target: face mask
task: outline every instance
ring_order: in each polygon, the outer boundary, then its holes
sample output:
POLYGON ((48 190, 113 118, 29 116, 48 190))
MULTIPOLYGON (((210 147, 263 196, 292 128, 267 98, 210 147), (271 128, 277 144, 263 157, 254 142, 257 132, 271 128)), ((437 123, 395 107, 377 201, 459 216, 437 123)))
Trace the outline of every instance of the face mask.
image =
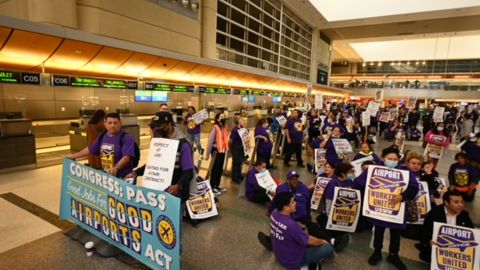
POLYGON ((220 123, 222 123, 222 125, 225 125, 226 121, 226 119, 222 119, 221 118, 220 123))
POLYGON ((439 131, 443 131, 445 129, 442 127, 438 127, 437 130, 439 131))
POLYGON ((398 162, 396 161, 385 161, 384 163, 386 167, 391 168, 395 168, 398 164, 398 162))
POLYGON ((262 170, 261 168, 259 172, 263 173, 264 172, 268 170, 266 168, 262 168, 262 170))
POLYGON ((348 176, 347 174, 347 180, 350 181, 354 181, 354 177, 355 179, 354 175, 349 174, 348 176))
POLYGON ((477 140, 477 138, 475 137, 471 138, 470 139, 471 142, 476 142, 477 140))

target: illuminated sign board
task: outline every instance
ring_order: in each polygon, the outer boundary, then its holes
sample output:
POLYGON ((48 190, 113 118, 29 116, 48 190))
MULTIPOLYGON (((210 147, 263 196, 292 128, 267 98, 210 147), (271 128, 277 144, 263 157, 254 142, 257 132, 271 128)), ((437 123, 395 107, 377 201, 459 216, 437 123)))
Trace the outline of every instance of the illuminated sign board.
POLYGON ((202 87, 204 86, 198 88, 200 93, 209 94, 229 94, 231 93, 231 89, 222 88, 202 87))
POLYGON ((0 71, 0 83, 26 84, 30 84, 39 85, 40 83, 40 74, 34 73, 27 73, 4 71, 0 71))
POLYGON ((247 89, 234 89, 233 91, 233 95, 237 95, 248 96, 249 94, 249 90, 247 89))
POLYGON ((182 85, 176 85, 160 83, 145 83, 145 89, 148 90, 166 91, 181 92, 194 92, 194 86, 182 85))

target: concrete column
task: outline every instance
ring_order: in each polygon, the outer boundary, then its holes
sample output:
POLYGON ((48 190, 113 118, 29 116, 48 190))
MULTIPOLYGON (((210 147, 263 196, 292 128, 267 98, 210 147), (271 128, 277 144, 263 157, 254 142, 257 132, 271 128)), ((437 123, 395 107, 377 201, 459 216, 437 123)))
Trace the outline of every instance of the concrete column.
POLYGON ((319 36, 319 29, 317 28, 313 28, 312 31, 312 43, 311 52, 310 73, 310 81, 315 84, 317 79, 318 59, 318 50, 320 50, 320 48, 318 44, 319 36))
POLYGON ((201 38, 201 56, 205 58, 216 59, 216 30, 217 8, 217 0, 202 0, 201 3, 201 38))

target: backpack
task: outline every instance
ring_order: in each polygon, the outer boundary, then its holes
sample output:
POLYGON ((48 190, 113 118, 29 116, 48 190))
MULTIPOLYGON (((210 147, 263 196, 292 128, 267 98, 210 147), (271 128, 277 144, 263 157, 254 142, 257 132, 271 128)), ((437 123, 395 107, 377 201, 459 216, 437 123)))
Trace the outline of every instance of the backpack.
MULTIPOLYGON (((133 168, 135 168, 138 166, 140 158, 140 150, 138 144, 137 144, 134 139, 133 144, 134 142, 134 154, 136 156, 132 157, 131 158, 130 162, 131 162, 133 168)), ((120 134, 120 141, 119 146, 120 144, 120 150, 122 149, 125 137, 127 133, 126 131, 122 130, 120 134)), ((100 135, 98 140, 101 142, 101 141, 103 138, 103 137, 107 132, 108 131, 103 131, 100 135)))

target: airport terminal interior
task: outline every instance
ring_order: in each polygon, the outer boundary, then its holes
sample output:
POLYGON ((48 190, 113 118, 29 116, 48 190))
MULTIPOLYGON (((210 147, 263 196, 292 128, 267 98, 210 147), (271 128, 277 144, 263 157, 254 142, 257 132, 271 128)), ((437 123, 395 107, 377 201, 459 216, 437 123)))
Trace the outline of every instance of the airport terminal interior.
MULTIPOLYGON (((223 140, 218 134, 218 115, 223 114, 230 132, 242 118, 249 136, 238 136, 246 155, 241 162, 241 182, 231 180, 236 158, 229 150, 219 171, 193 141, 193 162, 200 177, 211 180, 213 174, 221 175, 221 190, 214 189, 217 215, 201 220, 191 220, 187 210, 177 233, 181 256, 173 262, 173 269, 289 269, 275 253, 265 248, 258 238, 259 231, 269 235, 272 227, 268 209, 272 202, 254 203, 245 198, 246 173, 259 159, 259 139, 255 136, 259 121, 267 119, 270 144, 268 173, 281 184, 294 170, 305 185, 315 186, 320 167, 315 173, 316 149, 328 148, 335 127, 339 127, 342 139, 351 145, 352 151, 331 150, 345 163, 353 162, 363 142, 369 142, 374 153, 381 157, 383 149, 396 145, 403 159, 411 152, 418 152, 422 159, 434 159, 435 169, 450 189, 456 190, 456 183, 450 173, 459 153, 464 152, 475 175, 468 180, 474 189, 479 180, 480 116, 480 0, 364 1, 330 0, 0 0, 0 269, 171 269, 164 260, 170 248, 162 244, 153 266, 126 252, 106 257, 94 251, 92 257, 86 254, 85 242, 98 243, 98 238, 88 234, 80 241, 71 239, 66 233, 77 228, 73 221, 59 218, 61 203, 64 161, 102 137, 89 131, 92 117, 99 110, 120 115, 122 127, 140 148, 139 166, 148 163, 154 124, 165 111, 172 115, 173 124, 182 134, 190 132, 192 121, 190 107, 205 114, 200 122, 193 122, 205 151, 211 143, 210 134, 216 143, 223 140), (294 151, 294 144, 285 138, 292 135, 291 123, 300 123, 302 165, 295 156, 287 165, 285 154, 294 151), (439 154, 429 152, 431 132, 444 135, 439 154), (310 142, 318 137, 323 144, 315 146, 310 142), (288 122, 284 127, 280 115, 288 122)), ((368 263, 374 249, 374 231, 369 227, 360 232, 343 233, 349 236, 346 246, 319 262, 317 269, 480 269, 480 258, 476 256, 471 264, 457 264, 456 268, 442 268, 419 258, 418 240, 402 237, 398 256, 405 266, 396 266, 388 260, 390 243, 387 229, 382 251, 383 258, 376 266, 368 263)), ((477 232, 474 244, 480 246, 480 192, 473 192, 473 199, 463 203, 477 232)), ((311 210, 311 218, 314 223, 321 211, 311 210)), ((330 163, 328 151, 322 158, 330 163)), ((78 162, 85 164, 88 160, 81 157, 78 162)))

